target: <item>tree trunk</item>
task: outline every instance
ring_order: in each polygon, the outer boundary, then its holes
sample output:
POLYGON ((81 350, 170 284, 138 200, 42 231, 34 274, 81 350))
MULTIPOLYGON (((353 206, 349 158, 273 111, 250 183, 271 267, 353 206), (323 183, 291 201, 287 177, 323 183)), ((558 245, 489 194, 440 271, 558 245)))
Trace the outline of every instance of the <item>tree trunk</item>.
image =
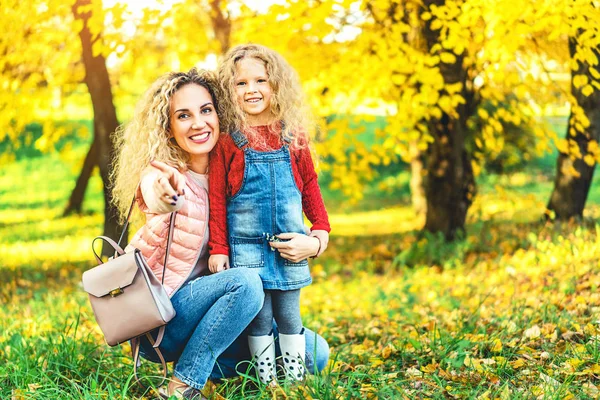
POLYGON ((230 46, 231 28, 231 21, 229 17, 224 15, 221 8, 221 0, 211 0, 210 4, 211 8, 211 19, 214 33, 216 38, 220 45, 221 54, 225 54, 229 50, 230 46))
POLYGON ((418 218, 425 218, 427 213, 427 201, 425 192, 423 176, 424 172, 424 155, 419 149, 415 141, 409 142, 411 178, 410 183, 411 201, 416 214, 418 218))
POLYGON ((70 197, 62 216, 66 216, 72 213, 81 213, 83 200, 88 183, 94 168, 98 163, 98 155, 96 142, 94 140, 84 160, 83 166, 70 197))
MULTIPOLYGON (((474 108, 472 93, 468 92, 466 83, 468 78, 467 72, 463 65, 464 54, 457 55, 454 63, 440 63, 439 68, 446 84, 462 83, 462 95, 466 103, 458 105, 455 116, 451 116, 444 112, 440 119, 433 119, 428 122, 429 131, 434 140, 429 147, 426 159, 426 169, 425 192, 427 199, 427 211, 425 225, 425 229, 431 232, 442 232, 448 241, 454 239, 457 232, 464 231, 467 212, 471 204, 476 188, 470 157, 465 146, 467 131, 466 121, 474 108)), ((429 52, 440 40, 440 31, 431 29, 431 20, 425 22, 423 33, 429 52)), ((423 2, 427 10, 433 5, 442 6, 445 0, 428 0, 423 2)))
MULTIPOLYGON (((600 138, 600 90, 596 89, 590 96, 586 96, 582 93, 581 88, 576 88, 572 82, 575 75, 586 75, 589 81, 594 80, 590 72, 590 65, 586 62, 578 61, 579 67, 578 71, 572 73, 571 86, 571 94, 590 122, 590 126, 581 131, 575 128, 576 118, 572 111, 569 117, 569 125, 567 129, 566 138, 569 142, 576 144, 581 155, 580 157, 567 153, 560 152, 557 162, 557 169, 554 187, 547 208, 555 213, 555 218, 562 220, 567 220, 574 217, 579 218, 583 217, 583 212, 591 184, 596 164, 595 160, 590 165, 584 161, 584 157, 589 154, 588 145, 593 141, 597 142, 600 138)), ((572 36, 569 40, 569 49, 571 58, 574 59, 578 39, 572 36)), ((600 47, 594 50, 595 57, 600 58, 600 47)))
POLYGON ((427 200, 427 207, 425 229, 431 232, 442 232, 447 240, 453 240, 458 232, 464 232, 467 212, 471 204, 476 191, 476 187, 473 172, 469 155, 464 147, 464 132, 457 128, 457 122, 446 115, 430 127, 436 141, 430 144, 429 153, 427 157, 427 174, 425 184, 425 192, 427 200))
MULTIPOLYGON (((112 202, 112 195, 109 174, 114 153, 114 148, 111 136, 118 126, 118 122, 112 94, 111 85, 103 54, 94 55, 92 49, 95 42, 102 39, 100 33, 93 37, 88 25, 89 20, 92 15, 91 11, 80 12, 79 7, 90 5, 92 0, 77 0, 73 6, 73 13, 76 18, 83 21, 83 29, 78 33, 82 44, 82 56, 86 74, 85 79, 91 98, 94 114, 94 142, 97 146, 98 156, 98 164, 104 187, 104 213, 105 217, 104 230, 104 235, 113 238, 118 238, 122 228, 118 222, 118 211, 112 202)), ((102 254, 107 255, 112 254, 111 247, 104 244, 102 254)))

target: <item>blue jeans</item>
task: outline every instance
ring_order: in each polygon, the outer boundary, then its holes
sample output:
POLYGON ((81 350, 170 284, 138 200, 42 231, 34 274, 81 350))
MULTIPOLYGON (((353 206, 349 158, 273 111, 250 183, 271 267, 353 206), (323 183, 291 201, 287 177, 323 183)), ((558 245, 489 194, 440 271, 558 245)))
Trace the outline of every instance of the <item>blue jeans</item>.
MULTIPOLYGON (((198 389, 203 388, 212 371, 218 356, 229 347, 253 319, 262 307, 264 296, 260 278, 256 272, 245 268, 226 270, 220 273, 201 277, 187 283, 179 289, 171 299, 176 315, 167 325, 160 349, 167 362, 175 360, 174 375, 187 384, 198 389)), ((144 336, 140 342, 142 356, 154 362, 158 361, 157 354, 144 336)))
MULTIPOLYGON (((177 314, 168 324, 160 348, 167 362, 175 361, 174 375, 189 385, 199 389, 203 388, 209 377, 213 379, 236 376, 236 364, 250 359, 245 329, 258 313, 263 303, 264 295, 261 279, 254 270, 246 268, 234 268, 215 274, 202 277, 187 283, 179 289, 171 299, 177 314)), ((329 349, 325 339, 305 329, 307 351, 306 362, 308 371, 323 370, 328 363, 329 349)), ((154 362, 160 362, 154 350, 145 337, 140 337, 140 353, 144 358, 154 362)))

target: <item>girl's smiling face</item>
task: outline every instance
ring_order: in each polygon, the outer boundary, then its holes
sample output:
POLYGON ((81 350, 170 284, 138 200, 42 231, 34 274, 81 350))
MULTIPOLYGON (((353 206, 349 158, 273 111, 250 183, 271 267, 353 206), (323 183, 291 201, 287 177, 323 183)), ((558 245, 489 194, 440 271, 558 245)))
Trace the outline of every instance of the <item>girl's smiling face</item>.
POLYGON ((268 124, 272 122, 271 104, 272 90, 267 72, 263 61, 255 58, 243 58, 236 63, 236 74, 234 83, 238 102, 246 115, 248 121, 252 126, 268 124))
POLYGON ((170 107, 170 129, 173 137, 179 146, 190 155, 190 168, 198 173, 204 173, 206 169, 204 165, 208 165, 208 154, 216 143, 219 136, 219 119, 211 96, 207 89, 197 84, 187 84, 173 94, 170 107))

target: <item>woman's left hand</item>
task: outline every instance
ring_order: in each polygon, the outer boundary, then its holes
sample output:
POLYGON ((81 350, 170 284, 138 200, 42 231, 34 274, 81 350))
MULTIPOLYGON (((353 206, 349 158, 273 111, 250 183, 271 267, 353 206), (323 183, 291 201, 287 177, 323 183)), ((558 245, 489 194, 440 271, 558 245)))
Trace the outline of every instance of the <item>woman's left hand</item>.
POLYGON ((280 255, 284 258, 292 262, 296 263, 316 255, 319 249, 319 238, 308 236, 304 234, 294 233, 284 233, 277 235, 277 237, 287 241, 279 242, 270 242, 269 245, 279 251, 280 255))

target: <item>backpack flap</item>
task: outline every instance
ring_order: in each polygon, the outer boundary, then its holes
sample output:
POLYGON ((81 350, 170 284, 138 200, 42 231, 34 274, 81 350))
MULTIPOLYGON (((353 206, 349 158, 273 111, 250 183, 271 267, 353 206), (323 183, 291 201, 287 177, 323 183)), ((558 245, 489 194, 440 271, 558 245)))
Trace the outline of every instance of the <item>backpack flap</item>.
POLYGON ((140 251, 136 248, 135 251, 122 255, 84 272, 82 276, 83 289, 89 294, 95 297, 100 298, 108 295, 115 297, 123 293, 126 287, 131 285, 139 269, 136 261, 135 254, 140 251))

